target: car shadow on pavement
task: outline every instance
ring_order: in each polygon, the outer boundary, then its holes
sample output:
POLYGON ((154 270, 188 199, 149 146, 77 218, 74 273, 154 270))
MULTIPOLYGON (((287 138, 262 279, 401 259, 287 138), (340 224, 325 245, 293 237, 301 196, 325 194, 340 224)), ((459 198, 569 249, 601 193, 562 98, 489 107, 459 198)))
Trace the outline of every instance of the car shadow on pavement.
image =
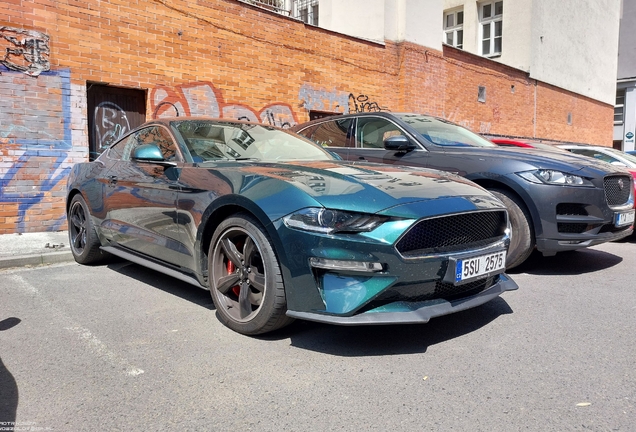
MULTIPOLYGON (((8 428, 3 430, 14 430, 13 426, 16 420, 16 416, 19 398, 18 386, 16 380, 0 358, 0 424, 8 428)), ((15 317, 10 317, 0 321, 0 331, 6 331, 19 324, 21 320, 15 317)))
MULTIPOLYGON (((255 338, 265 341, 291 339, 291 345, 303 349, 347 357, 352 356, 370 356, 426 352, 429 346, 450 340, 482 328, 502 315, 513 313, 507 302, 500 296, 485 304, 465 311, 432 319, 429 323, 422 324, 367 326, 341 326, 298 320, 284 328, 255 338)), ((106 264, 109 269, 180 298, 211 310, 215 308, 208 292, 187 283, 142 266, 124 260, 114 259, 106 264)))
POLYGON ((557 253, 555 256, 545 257, 540 253, 535 250, 532 254, 524 263, 519 266, 507 271, 513 279, 515 274, 525 273, 533 275, 576 275, 594 272, 612 267, 619 264, 623 261, 622 257, 607 252, 592 248, 579 249, 581 250, 563 252, 557 253))
POLYGON ((165 292, 211 310, 215 309, 212 299, 208 291, 162 273, 134 263, 119 258, 108 261, 107 267, 116 272, 161 290, 165 292))
POLYGON ((370 326, 341 326, 298 320, 291 325, 276 332, 258 337, 265 340, 277 340, 289 338, 292 346, 312 351, 346 357, 370 356, 421 353, 426 352, 429 346, 448 341, 475 331, 496 320, 499 316, 512 313, 512 309, 503 298, 498 297, 487 303, 472 309, 436 318, 424 324, 413 324, 370 326))

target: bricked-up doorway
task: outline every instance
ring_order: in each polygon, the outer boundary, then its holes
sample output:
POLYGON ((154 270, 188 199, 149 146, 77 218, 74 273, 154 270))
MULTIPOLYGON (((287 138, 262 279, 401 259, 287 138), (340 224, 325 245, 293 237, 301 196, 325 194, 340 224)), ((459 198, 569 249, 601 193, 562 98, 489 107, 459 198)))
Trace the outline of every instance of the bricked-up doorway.
POLYGON ((142 90, 87 83, 87 99, 89 138, 89 160, 95 160, 103 150, 126 133, 144 123, 146 118, 145 108, 146 92, 142 90))
POLYGON ((310 120, 313 120, 336 115, 340 115, 343 113, 332 112, 320 111, 310 110, 309 112, 309 116, 310 120))

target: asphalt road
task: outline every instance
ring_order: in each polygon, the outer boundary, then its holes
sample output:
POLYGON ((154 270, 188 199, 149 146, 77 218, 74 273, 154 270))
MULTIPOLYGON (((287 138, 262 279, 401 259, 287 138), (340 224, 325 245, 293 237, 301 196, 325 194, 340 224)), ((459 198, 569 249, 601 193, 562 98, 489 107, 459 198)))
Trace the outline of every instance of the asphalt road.
POLYGON ((240 336, 218 323, 208 292, 120 260, 96 267, 67 264, 0 271, 0 430, 11 430, 7 422, 16 421, 16 430, 92 431, 141 431, 186 430, 217 431, 369 431, 636 431, 636 282, 636 238, 550 258, 534 257, 529 264, 511 274, 521 287, 481 307, 431 321, 426 325, 367 327, 339 327, 299 321, 275 334, 257 338, 240 336))

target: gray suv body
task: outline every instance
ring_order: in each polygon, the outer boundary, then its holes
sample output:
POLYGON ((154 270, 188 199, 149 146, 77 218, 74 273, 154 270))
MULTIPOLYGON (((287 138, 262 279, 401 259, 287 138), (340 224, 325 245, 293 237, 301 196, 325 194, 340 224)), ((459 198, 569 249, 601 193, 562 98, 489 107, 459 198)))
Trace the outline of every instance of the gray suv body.
POLYGON ((634 194, 631 174, 623 169, 612 165, 560 151, 500 147, 460 126, 439 118, 417 114, 378 112, 353 114, 329 117, 294 126, 294 131, 322 145, 346 160, 423 167, 456 173, 477 183, 501 199, 509 211, 511 226, 511 245, 507 260, 508 269, 521 264, 535 248, 548 257, 562 251, 573 250, 619 239, 633 233, 634 209, 634 194))

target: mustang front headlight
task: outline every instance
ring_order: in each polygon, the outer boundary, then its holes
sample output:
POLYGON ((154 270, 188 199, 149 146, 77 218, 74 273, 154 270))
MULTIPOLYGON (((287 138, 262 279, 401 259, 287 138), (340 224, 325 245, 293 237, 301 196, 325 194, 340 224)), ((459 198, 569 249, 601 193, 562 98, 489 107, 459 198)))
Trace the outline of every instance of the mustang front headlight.
POLYGON ((541 183, 555 185, 580 186, 594 186, 590 181, 583 177, 555 170, 538 169, 538 170, 521 172, 516 174, 528 181, 535 183, 541 183))
POLYGON ((354 233, 371 231, 376 228, 389 218, 376 215, 321 208, 305 208, 284 217, 283 220, 286 226, 293 228, 309 231, 331 234, 337 232, 349 232, 354 233))

